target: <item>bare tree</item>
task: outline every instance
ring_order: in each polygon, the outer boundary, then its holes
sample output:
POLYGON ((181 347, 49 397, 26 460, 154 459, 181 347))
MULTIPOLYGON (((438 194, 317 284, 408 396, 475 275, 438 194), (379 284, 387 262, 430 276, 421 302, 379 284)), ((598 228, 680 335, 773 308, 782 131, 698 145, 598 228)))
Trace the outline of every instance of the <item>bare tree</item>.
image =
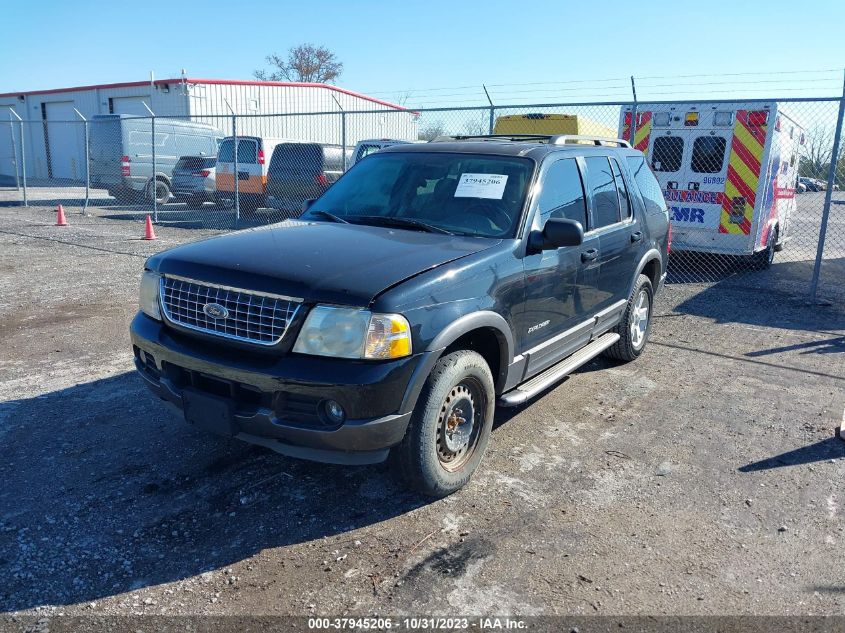
POLYGON ((802 176, 817 178, 826 178, 831 159, 834 133, 832 129, 817 123, 805 133, 805 142, 800 161, 800 167, 799 171, 802 176))
POLYGON ((275 53, 266 57, 266 62, 274 68, 269 71, 265 70, 257 70, 253 73, 256 78, 262 81, 291 81, 313 83, 331 83, 339 77, 343 69, 343 64, 337 60, 336 55, 324 46, 315 46, 311 44, 302 44, 289 49, 286 59, 275 53))
POLYGON ((446 135, 444 122, 439 120, 427 124, 421 128, 418 134, 418 139, 421 140, 430 141, 440 136, 446 135))
POLYGON ((465 134, 472 136, 488 135, 489 131, 489 114, 486 112, 482 112, 465 122, 464 129, 465 134))
POLYGON ((403 91, 405 92, 398 93, 395 102, 399 105, 403 107, 407 105, 412 96, 412 91, 403 91))

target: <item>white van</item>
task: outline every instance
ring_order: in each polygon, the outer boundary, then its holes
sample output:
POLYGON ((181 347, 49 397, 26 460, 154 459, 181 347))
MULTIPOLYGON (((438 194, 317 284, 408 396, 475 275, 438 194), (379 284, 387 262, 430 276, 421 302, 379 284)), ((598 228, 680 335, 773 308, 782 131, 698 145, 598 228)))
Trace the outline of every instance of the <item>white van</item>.
POLYGON ((144 199, 151 201, 154 194, 159 204, 165 204, 171 197, 173 171, 177 162, 183 154, 214 158, 223 135, 217 129, 207 124, 173 119, 163 119, 156 122, 156 166, 155 189, 153 185, 152 136, 152 123, 150 118, 111 114, 106 115, 95 115, 90 122, 90 175, 92 188, 108 190, 109 194, 122 201, 135 202, 144 199))
MULTIPOLYGON (((276 146, 282 143, 290 142, 290 139, 249 136, 238 136, 237 155, 237 165, 238 191, 241 211, 251 212, 267 206, 267 189, 266 189, 269 160, 276 146)), ((216 171, 216 201, 223 206, 230 207, 234 205, 235 150, 234 137, 228 136, 223 139, 217 156, 216 171)))

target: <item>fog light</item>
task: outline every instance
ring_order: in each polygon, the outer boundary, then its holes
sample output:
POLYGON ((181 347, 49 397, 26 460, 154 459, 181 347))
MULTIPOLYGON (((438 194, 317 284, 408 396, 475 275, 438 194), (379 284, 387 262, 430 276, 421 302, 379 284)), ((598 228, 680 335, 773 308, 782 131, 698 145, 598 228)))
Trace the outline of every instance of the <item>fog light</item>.
POLYGON ((333 423, 338 424, 342 423, 345 419, 346 413, 343 407, 337 402, 333 400, 327 400, 323 402, 323 411, 327 419, 333 423))

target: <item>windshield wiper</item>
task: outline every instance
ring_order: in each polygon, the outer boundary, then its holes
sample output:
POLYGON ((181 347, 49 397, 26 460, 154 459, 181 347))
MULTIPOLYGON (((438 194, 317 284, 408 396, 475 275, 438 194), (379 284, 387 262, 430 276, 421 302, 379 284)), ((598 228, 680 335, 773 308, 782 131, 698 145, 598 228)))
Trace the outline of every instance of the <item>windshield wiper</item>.
POLYGON ((309 211, 309 215, 319 216, 330 220, 337 223, 350 223, 345 219, 340 217, 330 212, 322 210, 312 210, 314 211, 309 211))
POLYGON ((351 216, 356 223, 370 224, 386 226, 393 226, 403 228, 409 228, 422 230, 428 232, 449 235, 455 235, 452 232, 437 226, 415 219, 392 216, 365 215, 363 216, 351 216))

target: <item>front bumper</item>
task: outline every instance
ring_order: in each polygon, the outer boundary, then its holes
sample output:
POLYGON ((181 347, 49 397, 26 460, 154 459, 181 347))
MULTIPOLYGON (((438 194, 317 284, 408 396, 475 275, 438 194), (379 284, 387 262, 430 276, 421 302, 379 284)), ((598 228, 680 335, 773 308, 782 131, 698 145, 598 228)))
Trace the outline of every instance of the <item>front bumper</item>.
POLYGON ((419 392, 436 358, 426 352, 395 361, 371 362, 314 357, 293 354, 275 355, 233 349, 222 343, 218 346, 173 331, 139 312, 131 324, 130 331, 138 371, 155 394, 183 410, 185 405, 185 392, 204 392, 232 410, 232 423, 223 429, 210 425, 205 429, 268 447, 289 456, 331 463, 354 464, 377 463, 386 459, 389 449, 400 442, 404 436, 419 392), (347 412, 347 419, 341 425, 332 425, 319 415, 320 403, 326 399, 338 401, 347 412))

